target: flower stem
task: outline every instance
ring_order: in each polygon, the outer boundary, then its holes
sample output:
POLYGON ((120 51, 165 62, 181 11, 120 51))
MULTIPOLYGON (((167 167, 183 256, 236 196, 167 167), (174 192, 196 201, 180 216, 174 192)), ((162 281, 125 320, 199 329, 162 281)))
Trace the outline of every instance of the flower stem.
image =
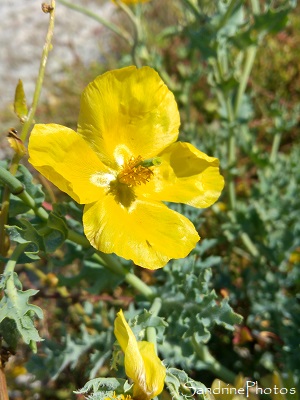
POLYGON ((240 80, 237 94, 234 106, 234 116, 236 120, 238 115, 238 114, 241 104, 243 95, 244 95, 251 71, 254 63, 257 50, 257 46, 250 46, 246 51, 246 58, 244 68, 240 80))
POLYGON ((132 286, 147 298, 151 299, 155 296, 151 288, 145 284, 142 280, 132 273, 128 272, 117 259, 113 255, 109 254, 102 253, 98 251, 91 257, 97 262, 99 262, 103 265, 108 269, 114 273, 123 276, 126 282, 132 286))
POLYGON ((213 373, 221 379, 225 381, 227 383, 233 383, 235 379, 235 374, 227 368, 219 363, 211 354, 207 346, 203 344, 199 344, 196 340, 194 336, 193 336, 191 340, 195 351, 198 356, 206 365, 206 369, 213 373))
MULTIPOLYGON (((147 340, 152 343, 153 343, 155 348, 156 353, 157 355, 157 338, 156 331, 155 327, 152 327, 150 326, 146 328, 146 332, 147 340)), ((162 304, 162 300, 160 297, 156 297, 153 302, 149 311, 153 316, 157 316, 161 308, 162 304)))
POLYGON ((192 1, 188 0, 182 0, 182 1, 185 5, 185 7, 186 5, 188 9, 189 8, 192 13, 199 18, 202 18, 203 17, 200 13, 198 9, 192 1))
POLYGON ((277 158, 278 152, 280 145, 282 134, 281 132, 276 132, 274 137, 271 152, 270 159, 270 163, 275 163, 277 158))
POLYGON ((33 122, 34 117, 37 107, 43 83, 45 71, 48 55, 50 51, 52 46, 51 42, 52 42, 53 33, 54 29, 55 13, 55 0, 51 0, 49 15, 50 15, 48 29, 45 42, 43 49, 38 76, 33 97, 33 101, 26 120, 23 126, 22 131, 20 137, 23 142, 25 142, 27 138, 30 128, 33 122))
POLYGON ((133 41, 131 37, 127 32, 120 28, 116 25, 102 18, 101 17, 90 10, 82 6, 78 5, 75 4, 65 0, 57 0, 59 4, 60 3, 69 8, 79 12, 82 14, 86 15, 95 20, 109 29, 123 39, 131 46, 133 45, 133 41))
POLYGON ((231 16, 235 6, 241 1, 238 0, 232 0, 229 5, 225 13, 222 17, 218 25, 219 29, 225 25, 227 25, 226 24, 231 16))
POLYGON ((140 22, 140 20, 131 10, 128 6, 121 1, 119 0, 115 0, 118 6, 128 17, 132 23, 134 30, 134 40, 131 46, 132 50, 131 55, 132 55, 132 59, 135 65, 140 68, 142 65, 137 53, 138 48, 142 41, 143 36, 142 29, 140 22))
POLYGON ((10 193, 16 194, 20 194, 24 190, 23 185, 12 175, 16 173, 17 166, 13 161, 11 168, 11 172, 0 166, 0 182, 2 182, 4 186, 1 209, 0 214, 0 254, 4 256, 6 255, 8 248, 8 244, 6 236, 5 227, 8 218, 9 206, 9 199, 10 193))
MULTIPOLYGON (((9 260, 6 265, 4 272, 5 275, 9 274, 13 272, 14 272, 15 267, 20 256, 21 256, 25 249, 28 245, 28 243, 19 243, 15 248, 9 260)), ((8 287, 7 290, 9 291, 8 287)))
MULTIPOLYGON (((153 290, 135 275, 127 271, 117 259, 113 255, 97 252, 92 256, 94 260, 103 264, 106 268, 119 275, 124 276, 125 281, 130 284, 147 298, 151 300, 154 296, 153 290)), ((1 167, 0 168, 0 181, 1 181, 8 185, 9 191, 17 196, 27 205, 31 208, 38 217, 44 221, 47 221, 48 217, 48 212, 41 207, 37 206, 33 198, 25 191, 21 182, 8 171, 1 167)), ((68 230, 68 239, 86 248, 90 247, 89 241, 83 236, 71 230, 68 230)))
MULTIPOLYGON (((44 75, 48 54, 51 48, 51 42, 53 34, 54 27, 55 9, 55 0, 51 0, 50 11, 49 10, 50 18, 49 23, 48 30, 40 64, 40 67, 33 98, 32 106, 30 110, 24 123, 20 137, 23 142, 25 142, 35 114, 42 87, 44 75)), ((5 256, 7 249, 5 227, 8 218, 9 206, 10 201, 9 200, 10 191, 7 185, 4 188, 2 199, 2 203, 0 215, 0 254, 5 256)), ((10 166, 9 170, 12 175, 15 175, 17 170, 20 159, 20 156, 16 153, 13 158, 10 166)))

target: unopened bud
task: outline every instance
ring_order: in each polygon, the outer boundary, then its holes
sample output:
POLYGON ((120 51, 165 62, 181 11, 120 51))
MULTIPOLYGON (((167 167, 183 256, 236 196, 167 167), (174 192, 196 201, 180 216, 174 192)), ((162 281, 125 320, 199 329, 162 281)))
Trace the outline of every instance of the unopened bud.
POLYGON ((54 8, 48 4, 46 3, 42 3, 41 7, 43 12, 46 13, 51 13, 49 12, 53 11, 54 8))

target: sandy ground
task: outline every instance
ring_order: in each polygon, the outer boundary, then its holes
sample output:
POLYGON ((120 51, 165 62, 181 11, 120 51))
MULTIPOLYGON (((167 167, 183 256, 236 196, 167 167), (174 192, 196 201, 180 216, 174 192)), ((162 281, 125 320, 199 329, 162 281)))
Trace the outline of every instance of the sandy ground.
MULTIPOLYGON (((19 79, 23 81, 28 102, 31 103, 36 78, 38 73, 40 58, 47 30, 49 16, 41 11, 42 0, 0 0, 0 14, 1 18, 0 33, 0 110, 10 105, 13 101, 15 88, 19 79)), ((80 58, 84 63, 88 64, 93 61, 100 60, 101 54, 99 50, 107 31, 96 21, 75 11, 69 9, 57 2, 56 13, 56 20, 53 43, 53 49, 49 57, 46 74, 51 74, 51 79, 56 80, 62 79, 64 72, 64 66, 72 64, 76 58, 80 58)), ((71 0, 77 4, 86 6, 103 17, 109 17, 114 7, 110 0, 71 0)), ((43 96, 47 95, 43 89, 43 96)))

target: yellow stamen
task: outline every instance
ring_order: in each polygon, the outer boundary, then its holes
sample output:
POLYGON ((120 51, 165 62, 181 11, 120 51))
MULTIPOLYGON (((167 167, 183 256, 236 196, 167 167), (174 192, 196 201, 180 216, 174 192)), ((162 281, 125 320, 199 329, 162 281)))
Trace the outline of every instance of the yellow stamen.
POLYGON ((118 178, 119 182, 125 184, 129 187, 144 184, 149 181, 153 172, 149 168, 142 165, 142 156, 135 157, 137 158, 132 157, 128 162, 124 164, 122 171, 118 174, 118 178))

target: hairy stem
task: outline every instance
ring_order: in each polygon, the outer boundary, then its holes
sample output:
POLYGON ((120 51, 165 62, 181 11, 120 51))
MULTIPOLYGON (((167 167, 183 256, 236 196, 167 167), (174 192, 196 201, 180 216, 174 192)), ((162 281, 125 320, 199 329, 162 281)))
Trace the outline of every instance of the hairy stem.
MULTIPOLYGON (((151 327, 151 326, 146 328, 146 332, 147 340, 152 343, 154 344, 155 350, 157 354, 157 338, 156 331, 155 327, 151 327)), ((153 316, 157 316, 162 306, 162 300, 160 297, 156 297, 153 302, 149 311, 153 316)))
MULTIPOLYGON (((39 71, 34 93, 32 105, 29 111, 25 122, 24 123, 20 137, 23 142, 26 140, 31 126, 33 122, 34 117, 39 99, 42 87, 45 70, 49 51, 51 50, 51 43, 54 29, 55 11, 55 0, 51 0, 49 11, 50 16, 48 29, 46 38, 41 59, 39 71)), ((10 200, 9 202, 10 190, 6 185, 3 192, 1 209, 0 214, 0 254, 5 256, 8 249, 5 227, 8 218, 9 206, 10 200)), ((9 170, 12 175, 15 175, 17 170, 20 159, 20 156, 16 153, 13 158, 9 170)))
POLYGON ((25 142, 28 136, 30 127, 31 127, 34 118, 41 92, 44 78, 45 70, 49 53, 51 49, 52 43, 51 45, 54 30, 55 12, 55 0, 51 0, 49 15, 49 22, 48 29, 44 46, 41 58, 39 71, 37 80, 36 82, 32 105, 30 109, 26 120, 23 126, 22 131, 20 137, 23 142, 25 142))
POLYGON ((138 56, 138 48, 140 44, 141 46, 143 35, 140 20, 131 10, 128 6, 121 1, 119 0, 115 0, 119 8, 127 15, 131 22, 133 26, 134 30, 134 40, 132 44, 132 49, 131 53, 133 62, 136 66, 140 68, 142 65, 140 60, 138 56))
POLYGON ((206 369, 213 373, 221 379, 225 381, 227 383, 234 383, 235 378, 235 374, 226 367, 220 364, 211 354, 207 346, 203 344, 199 344, 196 340, 194 335, 191 341, 193 346, 196 353, 200 360, 204 362, 206 365, 206 369))
POLYGON ((273 140, 272 147, 271 151, 270 160, 271 163, 275 163, 277 158, 278 152, 280 145, 282 134, 281 132, 276 132, 273 140))
POLYGON ((106 268, 118 275, 123 276, 125 281, 139 292, 145 296, 146 298, 151 299, 155 296, 151 288, 145 284, 142 280, 132 273, 128 272, 122 265, 117 258, 110 254, 101 253, 99 251, 92 256, 92 257, 96 262, 100 262, 106 268))

